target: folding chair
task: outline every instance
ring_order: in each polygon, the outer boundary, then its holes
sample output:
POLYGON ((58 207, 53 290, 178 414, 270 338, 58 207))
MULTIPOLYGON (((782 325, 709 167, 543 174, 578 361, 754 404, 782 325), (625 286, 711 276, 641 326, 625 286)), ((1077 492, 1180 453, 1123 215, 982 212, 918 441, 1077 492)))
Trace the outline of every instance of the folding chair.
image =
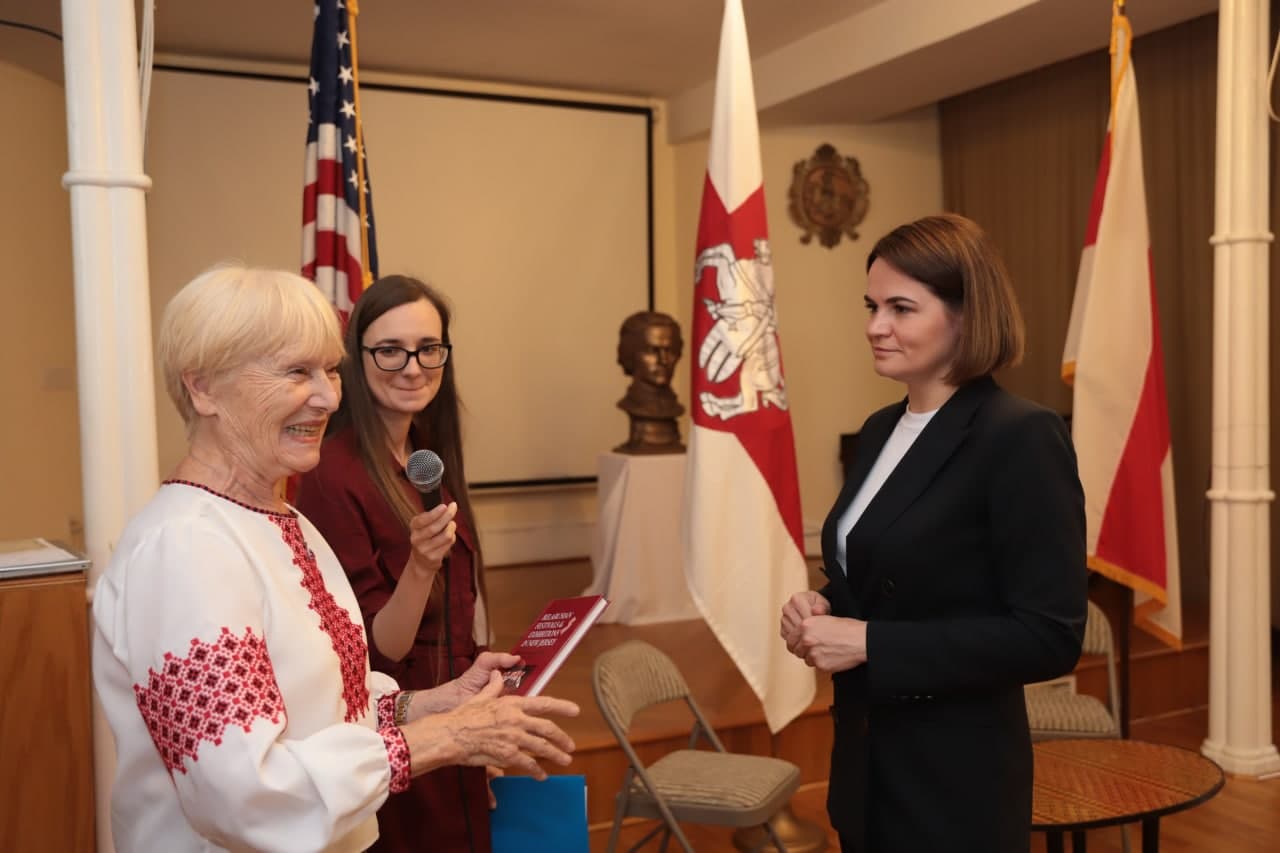
POLYGON ((630 849, 636 851, 662 830, 662 851, 666 850, 670 837, 674 835, 686 853, 694 850, 680 826, 680 821, 740 827, 763 825, 766 831, 761 847, 770 839, 778 851, 786 850, 768 821, 786 804, 799 786, 799 767, 777 758, 728 753, 690 694, 686 682, 670 658, 646 642, 631 640, 604 652, 595 661, 592 678, 595 697, 602 714, 630 762, 616 801, 615 817, 608 845, 609 853, 615 852, 622 821, 630 815, 663 821, 630 849), (671 751, 646 767, 626 735, 636 713, 654 705, 682 700, 686 703, 694 718, 688 749, 671 751), (713 749, 696 749, 699 737, 704 735, 713 749))

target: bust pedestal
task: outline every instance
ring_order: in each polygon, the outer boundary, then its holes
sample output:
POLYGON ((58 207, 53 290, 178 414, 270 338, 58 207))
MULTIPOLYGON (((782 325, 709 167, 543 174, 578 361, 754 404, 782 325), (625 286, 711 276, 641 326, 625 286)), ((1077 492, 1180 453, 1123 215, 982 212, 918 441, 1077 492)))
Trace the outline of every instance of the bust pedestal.
POLYGON ((612 602, 599 621, 634 625, 702 618, 689 593, 685 576, 681 540, 686 455, 678 454, 636 456, 606 452, 598 457, 598 519, 592 548, 593 582, 584 594, 602 594, 612 602))

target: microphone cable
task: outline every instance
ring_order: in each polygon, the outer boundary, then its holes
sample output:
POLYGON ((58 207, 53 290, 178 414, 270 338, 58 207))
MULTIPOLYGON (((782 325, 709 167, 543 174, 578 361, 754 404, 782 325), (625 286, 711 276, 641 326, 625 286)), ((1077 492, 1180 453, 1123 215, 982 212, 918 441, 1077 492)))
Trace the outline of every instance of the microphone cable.
MULTIPOLYGON (((450 574, 451 560, 447 554, 442 561, 441 570, 444 576, 444 626, 447 669, 450 681, 455 678, 450 602, 451 596, 450 574)), ((460 764, 456 768, 456 773, 468 846, 471 853, 476 853, 476 849, 467 793, 464 768, 460 764)))

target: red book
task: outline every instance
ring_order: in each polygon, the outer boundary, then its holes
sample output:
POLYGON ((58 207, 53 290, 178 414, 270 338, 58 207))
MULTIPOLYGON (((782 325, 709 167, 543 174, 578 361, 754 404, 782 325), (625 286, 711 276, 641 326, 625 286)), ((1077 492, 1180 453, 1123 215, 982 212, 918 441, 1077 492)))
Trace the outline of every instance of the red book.
POLYGON ((534 621, 522 639, 510 652, 523 658, 523 666, 504 671, 505 695, 537 696, 609 603, 603 596, 594 595, 554 600, 548 603, 542 612, 534 621))

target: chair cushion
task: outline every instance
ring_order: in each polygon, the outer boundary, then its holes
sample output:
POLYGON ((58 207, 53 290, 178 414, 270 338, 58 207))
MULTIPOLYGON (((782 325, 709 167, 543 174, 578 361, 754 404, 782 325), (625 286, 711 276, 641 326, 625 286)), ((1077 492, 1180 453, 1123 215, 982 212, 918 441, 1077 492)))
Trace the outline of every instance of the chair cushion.
POLYGON ((1025 695, 1029 722, 1033 735, 1067 736, 1119 737, 1119 730, 1107 707, 1096 698, 1056 687, 1033 687, 1025 690, 1025 695))
MULTIPOLYGON (((661 796, 679 817, 684 813, 687 819, 710 821, 709 814, 741 811, 754 823, 757 812, 766 812, 761 820, 767 818, 791 796, 799 783, 799 768, 792 763, 775 758, 704 750, 678 750, 665 755, 645 769, 661 796), (702 813, 702 818, 692 817, 690 811, 702 813)), ((641 801, 651 799, 642 781, 637 776, 632 783, 631 797, 641 801)))

